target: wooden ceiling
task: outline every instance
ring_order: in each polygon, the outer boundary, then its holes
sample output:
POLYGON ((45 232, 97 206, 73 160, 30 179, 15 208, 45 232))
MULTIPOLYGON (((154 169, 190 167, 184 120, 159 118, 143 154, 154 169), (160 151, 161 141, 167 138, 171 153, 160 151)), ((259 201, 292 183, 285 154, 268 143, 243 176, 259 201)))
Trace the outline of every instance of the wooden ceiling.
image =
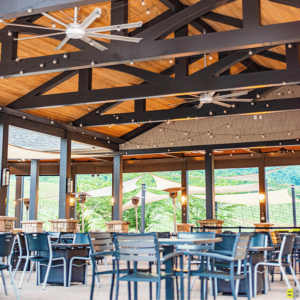
MULTIPOLYGON (((36 88, 60 73, 49 73, 43 75, 19 77, 0 80, 0 105, 5 106, 36 88)), ((18 55, 19 59, 70 52, 79 50, 70 45, 65 45, 62 50, 53 51, 60 41, 49 38, 20 41, 18 45, 18 55)), ((123 73, 102 68, 93 68, 93 74, 92 89, 98 89, 138 85, 142 83, 142 79, 123 73)), ((300 20, 300 9, 274 3, 267 0, 261 0, 261 12, 263 25, 296 21, 300 20)), ((66 107, 30 110, 28 113, 65 123, 70 123, 86 114, 92 109, 99 108, 98 104, 66 107)), ((143 21, 145 23, 169 9, 158 0, 145 0, 146 5, 142 6, 140 1, 129 0, 129 22, 143 21), (147 9, 151 11, 147 15, 147 9)), ((96 6, 102 9, 102 16, 94 22, 90 27, 110 26, 111 1, 96 5, 89 5, 81 7, 79 17, 83 19, 92 12, 96 6)), ((135 129, 137 125, 120 125, 108 127, 92 127, 87 129, 94 131, 119 137, 135 129)), ((215 12, 224 15, 242 19, 242 0, 238 0, 213 10, 215 12)), ((158 73, 174 65, 174 60, 171 65, 169 60, 158 60, 154 61, 134 63, 135 67, 158 73)), ((73 92, 78 90, 78 75, 76 75, 46 93, 51 94, 73 92)), ((167 104, 179 102, 175 100, 156 99, 146 99, 146 110, 157 110, 175 108, 167 104)), ((282 69, 286 67, 284 63, 260 56, 255 55, 250 58, 259 65, 273 69, 282 69)), ((134 112, 134 101, 126 101, 108 111, 110 113, 134 112)), ((215 31, 224 31, 238 29, 231 26, 204 19, 215 31)), ((49 13, 64 22, 68 22, 66 15, 73 16, 73 9, 65 9, 63 14, 57 11, 49 13)), ((202 58, 189 66, 190 75, 204 67, 204 59, 202 58)), ((52 22, 47 17, 42 17, 34 23, 44 26, 51 27, 52 22)), ((245 70, 246 66, 238 64, 230 69, 231 74, 236 74, 245 70)), ((285 54, 285 46, 279 46, 270 50, 277 53, 285 54)), ((189 24, 189 35, 196 35, 201 33, 189 24)), ((217 53, 212 53, 212 60, 207 60, 208 65, 214 63, 218 58, 217 53)), ((190 5, 198 2, 193 0, 181 0, 182 4, 190 5)), ((172 34, 165 38, 173 38, 175 34, 172 34)), ((0 29, 5 26, 1 23, 0 29)))

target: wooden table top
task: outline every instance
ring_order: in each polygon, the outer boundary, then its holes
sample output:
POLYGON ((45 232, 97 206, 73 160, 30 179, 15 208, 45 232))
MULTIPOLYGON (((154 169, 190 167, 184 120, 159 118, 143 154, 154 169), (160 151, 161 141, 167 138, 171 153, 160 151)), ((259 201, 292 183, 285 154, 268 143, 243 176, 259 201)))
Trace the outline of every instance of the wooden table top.
POLYGON ((212 243, 221 242, 222 240, 222 238, 207 238, 189 239, 182 239, 174 238, 170 239, 166 238, 160 238, 159 240, 159 244, 162 245, 169 245, 188 244, 195 245, 204 244, 208 244, 212 243))

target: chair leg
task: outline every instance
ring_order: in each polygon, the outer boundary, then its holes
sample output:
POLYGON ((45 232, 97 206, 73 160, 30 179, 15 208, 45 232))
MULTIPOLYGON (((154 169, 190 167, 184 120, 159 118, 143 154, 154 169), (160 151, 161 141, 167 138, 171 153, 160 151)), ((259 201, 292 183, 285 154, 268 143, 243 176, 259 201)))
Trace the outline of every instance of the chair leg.
POLYGON ((110 293, 110 298, 108 299, 112 300, 113 296, 114 283, 115 279, 115 274, 112 274, 112 279, 110 293))
POLYGON ((45 289, 49 275, 51 267, 52 261, 53 260, 49 260, 49 262, 47 268, 46 274, 44 279, 43 290, 45 289))
MULTIPOLYGON (((107 271, 109 271, 108 265, 107 264, 106 257, 104 257, 104 263, 107 271)), ((112 283, 112 280, 110 275, 108 275, 109 277, 110 283, 112 283)))
POLYGON ((20 300, 17 290, 15 285, 14 278, 12 272, 12 268, 10 265, 9 270, 9 272, 12 282, 14 290, 17 300, 20 300))
POLYGON ((255 298, 257 295, 257 271, 259 264, 256 264, 254 268, 254 293, 253 297, 255 298))
POLYGON ((179 277, 175 276, 176 290, 176 292, 177 300, 179 300, 179 291, 178 278, 179 277))
POLYGON ((230 282, 232 294, 234 300, 237 300, 235 285, 234 278, 234 267, 233 263, 231 263, 230 270, 230 282))
POLYGON ((249 269, 249 290, 250 298, 251 298, 253 297, 252 292, 252 269, 251 264, 248 265, 249 269))
POLYGON ((27 269, 28 268, 29 260, 27 257, 26 260, 22 274, 22 275, 19 285, 19 289, 21 289, 23 280, 27 269))
POLYGON ((160 279, 157 283, 157 295, 156 300, 160 300, 160 295, 161 287, 161 283, 160 279))
POLYGON ((136 282, 134 282, 134 300, 137 300, 138 298, 138 283, 136 282))
POLYGON ((190 286, 190 276, 191 278, 190 274, 191 274, 190 270, 190 266, 188 266, 187 270, 188 268, 188 282, 187 295, 187 299, 190 300, 190 295, 191 291, 190 286))
POLYGON ((21 262, 21 258, 19 258, 14 272, 13 277, 14 279, 19 268, 21 262))
POLYGON ((68 287, 72 286, 71 285, 72 270, 73 263, 74 259, 72 258, 71 257, 69 268, 69 272, 68 283, 68 287))
POLYGON ((281 273, 282 274, 285 281, 289 289, 291 289, 291 286, 288 279, 284 269, 281 265, 280 267, 281 273))
POLYGON ((0 273, 1 272, 2 281, 3 281, 4 290, 6 297, 8 295, 7 292, 5 281, 3 272, 1 269, 0 273))
POLYGON ((117 275, 116 287, 115 298, 115 300, 118 300, 119 288, 119 280, 117 275))
POLYGON ((26 283, 28 283, 32 272, 33 270, 34 265, 36 264, 37 265, 36 263, 32 262, 32 263, 28 277, 26 283))
POLYGON ((297 286, 298 290, 300 290, 300 286, 295 273, 291 265, 289 267, 292 275, 294 279, 296 286, 297 286))
POLYGON ((68 286, 67 279, 67 268, 66 261, 67 260, 63 259, 64 269, 64 287, 67 287, 68 286))
POLYGON ((152 291, 153 293, 152 288, 152 282, 149 282, 149 299, 152 300, 152 291))
MULTIPOLYGON (((92 280, 91 289, 90 296, 90 300, 93 300, 94 287, 95 283, 95 264, 94 262, 93 264, 91 259, 92 270, 93 274, 92 272, 92 280)), ((71 267, 71 262, 70 264, 70 269, 71 267)))

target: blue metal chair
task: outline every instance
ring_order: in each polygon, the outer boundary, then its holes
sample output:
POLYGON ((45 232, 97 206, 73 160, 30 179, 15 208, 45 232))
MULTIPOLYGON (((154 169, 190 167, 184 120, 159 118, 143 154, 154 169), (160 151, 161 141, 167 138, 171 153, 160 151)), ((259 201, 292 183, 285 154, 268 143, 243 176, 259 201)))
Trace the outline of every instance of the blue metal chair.
POLYGON ((285 281, 288 288, 289 289, 291 289, 291 286, 287 277, 284 267, 288 267, 290 270, 295 282, 298 289, 300 290, 300 286, 294 271, 291 264, 291 256, 293 249, 294 244, 295 236, 291 234, 287 234, 283 236, 277 260, 273 260, 262 262, 259 263, 255 265, 254 272, 254 297, 256 297, 257 291, 256 292, 257 276, 257 270, 258 266, 262 265, 272 267, 279 267, 282 275, 285 281))
MULTIPOLYGON (((201 257, 201 258, 205 258, 207 263, 205 268, 200 268, 197 273, 194 271, 194 275, 198 276, 201 280, 201 299, 207 299, 207 287, 204 294, 204 280, 207 286, 207 278, 226 280, 230 281, 233 298, 235 300, 237 299, 237 294, 236 292, 235 281, 238 288, 239 284, 239 281, 244 278, 246 282, 248 282, 247 267, 247 261, 249 246, 250 246, 251 234, 245 233, 239 233, 236 235, 234 235, 234 241, 232 251, 223 250, 223 253, 215 251, 216 252, 197 252, 191 251, 187 253, 189 256, 197 255, 201 257), (225 262, 224 269, 220 270, 215 268, 215 259, 221 260, 225 262), (237 272, 235 272, 235 265, 237 265, 237 272), (212 264, 209 263, 212 258, 212 264), (241 269, 243 263, 243 272, 241 269)), ((248 284, 246 284, 246 291, 248 300, 250 300, 250 296, 248 284)), ((215 296, 215 291, 213 287, 214 298, 215 296)), ((215 281, 213 279, 213 284, 214 286, 215 281)))
POLYGON ((17 239, 19 251, 18 261, 14 272, 13 277, 15 278, 17 272, 19 268, 20 264, 23 258, 25 261, 27 257, 27 251, 26 247, 25 234, 22 232, 21 232, 17 234, 17 239))
POLYGON ((7 257, 7 264, 0 264, 0 272, 2 279, 4 287, 4 291, 6 296, 8 295, 7 292, 5 281, 4 277, 3 270, 8 269, 11 279, 16 296, 17 299, 19 300, 19 296, 16 288, 12 272, 12 263, 11 254, 12 256, 15 240, 15 234, 9 233, 1 233, 0 236, 0 257, 7 257))
POLYGON ((52 243, 59 243, 61 234, 61 232, 49 232, 50 239, 52 243))
MULTIPOLYGON (((45 289, 46 285, 49 275, 51 267, 55 267, 62 266, 64 267, 64 286, 67 286, 66 269, 66 259, 63 257, 57 257, 53 258, 53 256, 51 244, 50 237, 48 233, 25 233, 25 237, 27 252, 27 256, 25 265, 19 286, 21 290, 23 280, 29 263, 29 261, 36 264, 37 273, 38 285, 40 285, 40 276, 39 272, 40 266, 46 266, 47 268, 46 274, 44 280, 43 289, 45 289), (52 266, 53 262, 60 261, 58 260, 63 260, 63 265, 58 265, 52 266), (44 256, 35 254, 39 252, 47 253, 44 256), (34 255, 31 254, 33 251, 34 255)), ((32 271, 32 267, 28 277, 27 283, 32 271)))
POLYGON ((130 282, 134 282, 135 298, 137 300, 137 282, 149 282, 150 288, 150 298, 152 293, 151 283, 157 283, 157 295, 156 299, 160 300, 161 281, 167 278, 176 276, 175 272, 167 273, 161 273, 161 265, 176 257, 180 257, 180 265, 181 273, 180 271, 181 285, 181 300, 185 299, 184 298, 183 275, 183 252, 177 252, 171 253, 161 258, 160 257, 158 238, 157 233, 135 234, 122 234, 114 233, 114 241, 116 249, 116 260, 117 264, 116 275, 116 292, 115 299, 118 299, 120 281, 128 282, 128 288, 129 298, 131 297, 130 292, 130 282), (155 263, 157 266, 157 273, 155 274, 148 272, 140 272, 138 269, 138 262, 144 262, 155 263), (120 261, 127 261, 127 274, 121 276, 120 268, 119 267, 120 261), (130 263, 133 262, 133 270, 130 269, 130 263))

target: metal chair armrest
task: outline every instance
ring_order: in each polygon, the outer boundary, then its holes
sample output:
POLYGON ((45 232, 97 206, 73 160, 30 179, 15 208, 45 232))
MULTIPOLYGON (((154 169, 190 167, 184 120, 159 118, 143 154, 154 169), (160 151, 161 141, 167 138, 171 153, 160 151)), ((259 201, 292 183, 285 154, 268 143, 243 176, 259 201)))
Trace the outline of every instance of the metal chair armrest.
POLYGON ((197 255, 203 257, 215 258, 229 261, 234 261, 234 257, 224 255, 216 253, 202 252, 192 252, 192 251, 188 253, 189 256, 193 255, 197 255))
POLYGON ((91 258, 99 256, 115 256, 115 252, 113 251, 109 251, 107 252, 98 252, 90 254, 90 256, 91 258))
POLYGON ((161 258, 160 261, 161 263, 165 263, 169 260, 175 257, 178 257, 183 256, 183 252, 174 252, 169 254, 168 254, 161 258))

